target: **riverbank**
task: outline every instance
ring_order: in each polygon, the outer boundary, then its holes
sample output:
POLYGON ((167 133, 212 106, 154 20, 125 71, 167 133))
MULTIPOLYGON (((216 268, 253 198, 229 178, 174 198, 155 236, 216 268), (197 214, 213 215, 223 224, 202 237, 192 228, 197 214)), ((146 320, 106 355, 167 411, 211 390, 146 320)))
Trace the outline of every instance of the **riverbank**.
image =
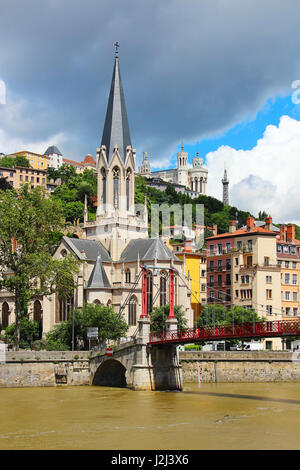
MULTIPOLYGON (((179 359, 182 366, 183 383, 198 383, 198 367, 200 372, 200 378, 203 383, 213 383, 282 382, 300 382, 300 360, 295 353, 283 351, 257 351, 249 352, 241 351, 219 352, 184 351, 179 353, 179 359)), ((0 365, 0 387, 49 387, 67 385, 87 385, 91 384, 89 355, 89 351, 38 351, 21 351, 15 352, 6 352, 6 362, 0 365)))

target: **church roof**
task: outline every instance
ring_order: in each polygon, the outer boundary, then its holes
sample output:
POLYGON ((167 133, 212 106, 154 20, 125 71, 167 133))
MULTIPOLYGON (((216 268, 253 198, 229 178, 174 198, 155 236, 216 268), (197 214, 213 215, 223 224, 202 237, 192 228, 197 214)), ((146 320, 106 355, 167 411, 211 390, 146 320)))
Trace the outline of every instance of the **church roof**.
POLYGON ((102 257, 98 256, 96 262, 96 263, 90 277, 88 284, 88 288, 94 289, 101 288, 111 288, 109 281, 104 268, 102 264, 101 258, 102 257))
POLYGON ((114 67, 110 91, 106 114, 101 144, 106 146, 107 152, 107 160, 110 161, 114 150, 114 146, 117 145, 122 160, 125 162, 126 156, 126 147, 131 145, 131 141, 124 95, 119 66, 119 60, 116 56, 114 67))
POLYGON ((157 238, 158 239, 139 239, 131 240, 123 251, 121 255, 120 261, 123 262, 136 261, 139 257, 141 261, 152 260, 162 260, 167 261, 171 260, 173 255, 174 260, 179 260, 172 252, 169 248, 165 246, 161 239, 157 238))
POLYGON ((65 235, 63 238, 65 241, 75 253, 79 259, 85 259, 91 261, 96 261, 98 256, 102 257, 101 258, 102 262, 112 262, 111 258, 108 252, 104 247, 101 242, 92 240, 88 240, 66 237, 65 235), (84 252, 85 256, 81 253, 84 252))
POLYGON ((44 156, 45 155, 49 155, 56 154, 62 156, 62 154, 59 149, 56 146, 52 145, 54 146, 49 146, 45 152, 44 156))

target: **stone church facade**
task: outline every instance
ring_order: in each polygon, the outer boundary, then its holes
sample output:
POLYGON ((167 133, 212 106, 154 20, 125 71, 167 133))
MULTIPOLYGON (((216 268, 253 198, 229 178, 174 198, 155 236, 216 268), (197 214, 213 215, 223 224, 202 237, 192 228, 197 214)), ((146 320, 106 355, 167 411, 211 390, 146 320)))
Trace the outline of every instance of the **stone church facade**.
MULTIPOLYGON (((93 303, 113 306, 116 312, 122 313, 130 328, 127 335, 132 335, 136 329, 142 306, 142 281, 139 275, 142 265, 154 266, 159 269, 151 271, 147 280, 147 288, 148 312, 155 306, 168 304, 168 269, 173 266, 178 272, 175 281, 175 304, 182 305, 189 327, 192 327, 193 317, 190 302, 190 291, 185 279, 185 265, 164 243, 160 238, 152 239, 148 237, 148 224, 147 201, 138 208, 134 203, 134 177, 136 169, 136 153, 131 142, 124 95, 120 73, 118 54, 116 53, 114 68, 101 144, 97 151, 97 197, 98 201, 96 221, 88 221, 86 203, 84 214, 83 239, 63 237, 53 256, 59 260, 71 252, 78 260, 80 270, 77 277, 77 287, 73 297, 66 302, 54 294, 50 297, 37 298, 30 307, 31 317, 39 321, 41 334, 45 335, 54 325, 67 319, 74 308, 81 307, 86 303, 93 303)), ((8 292, 0 291, 0 308, 1 320, 8 324, 14 321, 14 299, 8 292)))

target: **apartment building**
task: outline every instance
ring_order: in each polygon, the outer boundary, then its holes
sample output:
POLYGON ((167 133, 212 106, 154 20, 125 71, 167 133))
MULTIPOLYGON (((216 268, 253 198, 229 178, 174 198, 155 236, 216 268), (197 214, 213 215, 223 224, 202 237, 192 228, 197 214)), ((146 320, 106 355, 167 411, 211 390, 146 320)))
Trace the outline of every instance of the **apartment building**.
POLYGON ((25 157, 28 161, 31 167, 36 170, 47 170, 48 166, 50 166, 50 160, 48 156, 49 155, 43 155, 25 150, 21 151, 11 154, 13 156, 21 156, 25 157))
POLYGON ((280 229, 280 233, 277 239, 277 259, 281 269, 281 295, 282 317, 286 320, 293 319, 299 316, 300 288, 299 280, 300 278, 300 241, 295 238, 295 224, 290 224, 288 225, 281 225, 280 229))
POLYGON ((206 292, 207 288, 206 283, 206 250, 202 250, 197 252, 187 251, 176 252, 176 256, 184 262, 184 272, 186 276, 186 280, 189 286, 191 294, 190 297, 191 305, 193 312, 193 321, 194 325, 196 324, 198 319, 201 314, 201 305, 206 304, 207 297, 206 296, 206 292))

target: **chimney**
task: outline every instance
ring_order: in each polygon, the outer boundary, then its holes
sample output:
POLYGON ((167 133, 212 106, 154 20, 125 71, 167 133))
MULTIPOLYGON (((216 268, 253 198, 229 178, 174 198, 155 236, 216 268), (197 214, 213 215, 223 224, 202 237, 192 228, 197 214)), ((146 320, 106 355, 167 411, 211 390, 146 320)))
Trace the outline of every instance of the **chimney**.
POLYGON ((295 224, 288 224, 288 226, 286 228, 286 241, 290 241, 295 242, 295 224))
POLYGON ((280 240, 283 241, 287 241, 287 226, 283 224, 283 225, 280 226, 280 240))
POLYGON ((270 216, 266 218, 265 221, 265 229, 270 230, 268 231, 272 231, 272 217, 270 216))
POLYGON ((249 216, 247 219, 247 231, 253 230, 255 227, 255 219, 253 217, 249 216))
POLYGON ((230 220, 229 223, 229 232, 232 233, 236 231, 237 227, 237 221, 235 220, 230 220))
POLYGON ((212 228, 213 236, 216 236, 217 234, 217 224, 214 224, 212 228))

